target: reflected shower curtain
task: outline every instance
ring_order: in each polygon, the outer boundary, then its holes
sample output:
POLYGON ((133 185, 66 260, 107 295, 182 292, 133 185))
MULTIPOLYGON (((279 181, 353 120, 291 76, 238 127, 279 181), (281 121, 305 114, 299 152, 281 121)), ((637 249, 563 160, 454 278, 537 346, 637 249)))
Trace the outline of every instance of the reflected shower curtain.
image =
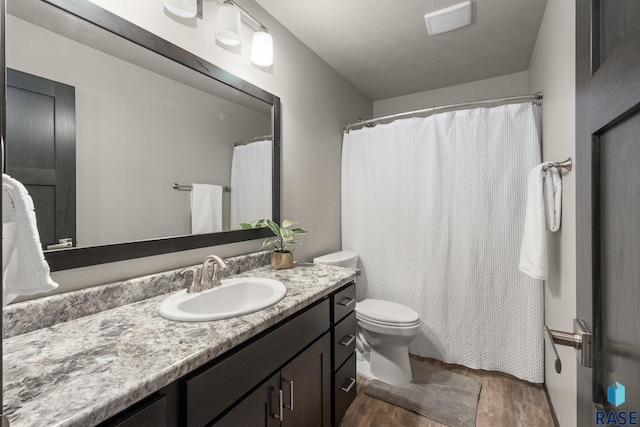
POLYGON ((264 140, 242 145, 235 146, 233 152, 231 174, 231 201, 230 220, 231 228, 236 227, 239 223, 253 221, 259 219, 272 217, 272 141, 264 140))
POLYGON ((356 130, 344 135, 342 163, 342 248, 359 252, 363 275, 358 281, 358 297, 385 299, 406 305, 419 313, 422 321, 421 333, 410 346, 411 353, 480 369, 502 371, 532 382, 543 382, 543 282, 532 279, 517 269, 525 215, 527 176, 530 169, 540 162, 540 140, 539 107, 528 103, 450 112, 424 118, 413 118, 356 130))

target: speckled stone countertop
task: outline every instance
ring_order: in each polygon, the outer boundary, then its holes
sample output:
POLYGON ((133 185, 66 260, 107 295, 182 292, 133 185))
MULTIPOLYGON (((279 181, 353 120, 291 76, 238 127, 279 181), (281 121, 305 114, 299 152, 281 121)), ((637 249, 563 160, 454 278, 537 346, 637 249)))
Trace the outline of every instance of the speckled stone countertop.
POLYGON ((282 281, 287 287, 286 297, 275 305, 261 311, 231 319, 207 322, 178 322, 165 319, 158 314, 159 305, 168 295, 161 295, 64 322, 3 340, 4 413, 8 415, 12 427, 29 426, 93 426, 103 421, 289 316, 354 279, 359 272, 353 269, 303 263, 289 270, 274 270, 267 266, 241 273, 235 277, 258 276, 282 281))

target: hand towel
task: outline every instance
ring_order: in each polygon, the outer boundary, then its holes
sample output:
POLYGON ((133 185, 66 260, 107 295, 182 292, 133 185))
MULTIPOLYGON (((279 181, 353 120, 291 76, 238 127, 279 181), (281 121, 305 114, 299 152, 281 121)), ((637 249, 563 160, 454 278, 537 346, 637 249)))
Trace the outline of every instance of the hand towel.
POLYGON ((24 186, 18 181, 3 173, 3 195, 2 199, 3 207, 3 307, 19 295, 31 295, 52 290, 58 287, 58 284, 51 279, 49 266, 45 259, 38 233, 36 217, 32 200, 24 186))
POLYGON ((217 185, 203 184, 197 184, 193 183, 191 193, 191 228, 192 234, 200 234, 217 232, 222 231, 222 187, 217 185))
POLYGON ((546 280, 548 273, 548 265, 546 231, 545 206, 544 199, 544 178, 546 174, 545 169, 549 163, 543 163, 532 168, 528 176, 527 203, 526 208, 524 230, 521 247, 519 267, 519 270, 537 280, 546 280))
POLYGON ((547 166, 546 175, 544 179, 544 191, 545 207, 546 225, 548 230, 554 232, 559 230, 561 222, 562 187, 562 183, 561 176, 557 168, 552 166, 547 166))

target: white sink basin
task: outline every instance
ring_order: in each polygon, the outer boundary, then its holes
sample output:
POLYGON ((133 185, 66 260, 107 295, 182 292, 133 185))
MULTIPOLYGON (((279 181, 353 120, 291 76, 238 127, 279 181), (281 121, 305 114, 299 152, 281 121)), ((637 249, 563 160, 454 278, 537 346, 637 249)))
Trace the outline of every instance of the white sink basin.
POLYGON ((271 279, 254 277, 246 278, 239 278, 223 279, 221 285, 205 291, 190 294, 183 290, 171 295, 161 303, 159 310, 160 315, 168 319, 182 321, 205 321, 225 319, 255 312, 276 304, 286 295, 286 287, 279 281, 271 279))

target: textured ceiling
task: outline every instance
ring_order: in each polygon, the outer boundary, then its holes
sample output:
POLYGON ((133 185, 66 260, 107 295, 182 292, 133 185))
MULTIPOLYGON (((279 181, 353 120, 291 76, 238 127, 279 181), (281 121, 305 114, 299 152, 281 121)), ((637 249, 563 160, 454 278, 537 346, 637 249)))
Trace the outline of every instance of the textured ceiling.
POLYGON ((472 22, 470 26, 451 32, 428 36, 424 20, 424 14, 459 3, 463 0, 321 0, 256 0, 260 5, 337 71, 373 100, 379 100, 527 70, 547 0, 474 0, 472 22))

